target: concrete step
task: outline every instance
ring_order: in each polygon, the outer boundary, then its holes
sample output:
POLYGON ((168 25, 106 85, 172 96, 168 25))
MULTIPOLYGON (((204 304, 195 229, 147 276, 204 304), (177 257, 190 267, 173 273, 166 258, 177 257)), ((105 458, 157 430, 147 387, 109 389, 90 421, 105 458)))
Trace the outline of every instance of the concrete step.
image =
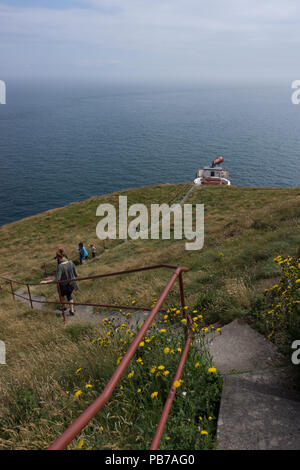
POLYGON ((238 319, 221 328, 222 335, 214 335, 208 338, 208 346, 213 359, 214 366, 223 374, 228 374, 232 372, 245 372, 264 369, 282 365, 285 361, 282 355, 278 353, 276 346, 266 339, 265 337, 254 330, 246 323, 242 320, 238 319))
POLYGON ((300 449, 300 394, 281 383, 286 378, 286 371, 271 371, 260 371, 259 373, 226 375, 224 379, 220 411, 219 413, 217 435, 218 449, 223 450, 285 450, 300 449))

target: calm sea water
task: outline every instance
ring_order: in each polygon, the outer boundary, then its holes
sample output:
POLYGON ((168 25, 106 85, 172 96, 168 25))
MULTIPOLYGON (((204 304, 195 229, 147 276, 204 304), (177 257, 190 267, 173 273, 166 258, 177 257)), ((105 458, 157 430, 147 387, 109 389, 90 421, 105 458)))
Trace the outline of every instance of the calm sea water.
POLYGON ((0 213, 0 225, 56 207, 76 201, 126 188, 161 183, 175 183, 193 180, 196 168, 209 164, 219 153, 225 157, 224 167, 229 170, 232 184, 242 186, 296 186, 300 184, 300 107, 291 103, 291 91, 289 83, 285 88, 207 88, 179 89, 105 86, 86 84, 41 84, 7 83, 7 105, 0 105, 0 186, 1 190, 0 213))

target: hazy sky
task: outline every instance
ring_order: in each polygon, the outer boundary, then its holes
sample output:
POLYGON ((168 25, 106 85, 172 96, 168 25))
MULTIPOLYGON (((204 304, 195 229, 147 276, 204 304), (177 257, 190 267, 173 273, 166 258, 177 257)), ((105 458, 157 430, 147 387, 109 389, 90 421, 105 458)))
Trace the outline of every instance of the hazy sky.
POLYGON ((0 79, 15 77, 76 77, 81 78, 88 77, 105 80, 179 81, 198 82, 206 81, 219 82, 268 81, 273 82, 300 79, 300 0, 0 0, 0 79))

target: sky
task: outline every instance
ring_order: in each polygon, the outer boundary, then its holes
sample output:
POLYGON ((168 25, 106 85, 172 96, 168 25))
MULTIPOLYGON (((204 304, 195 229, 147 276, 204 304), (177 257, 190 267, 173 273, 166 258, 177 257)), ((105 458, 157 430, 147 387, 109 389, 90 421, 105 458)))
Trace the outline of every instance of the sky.
POLYGON ((269 83, 290 82, 300 78, 300 0, 0 0, 0 79, 66 78, 89 79, 108 81, 125 81, 210 83, 269 83))

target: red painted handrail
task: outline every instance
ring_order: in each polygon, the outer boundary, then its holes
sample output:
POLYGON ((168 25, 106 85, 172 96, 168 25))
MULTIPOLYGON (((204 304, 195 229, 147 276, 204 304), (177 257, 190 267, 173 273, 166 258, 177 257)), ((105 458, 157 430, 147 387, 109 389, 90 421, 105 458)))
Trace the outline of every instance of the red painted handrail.
MULTIPOLYGON (((49 446, 48 450, 63 450, 102 408, 110 398, 115 388, 123 375, 146 333, 153 322, 154 318, 161 309, 162 305, 178 277, 179 283, 182 311, 184 315, 185 299, 182 273, 189 270, 184 267, 162 264, 104 274, 81 278, 77 278, 77 281, 101 278, 160 268, 164 268, 175 269, 171 277, 153 308, 142 308, 150 311, 147 318, 105 387, 103 391, 95 401, 66 429, 60 437, 49 446)), ((180 379, 187 357, 192 338, 192 333, 189 329, 185 346, 179 362, 175 376, 161 416, 151 444, 150 450, 157 450, 168 418, 176 391, 173 383, 180 379)), ((0 276, 0 278, 10 283, 12 295, 29 300, 33 309, 33 302, 49 304, 55 304, 56 302, 41 301, 33 300, 30 291, 30 286, 39 284, 25 284, 0 276), (12 286, 13 282, 27 286, 29 299, 14 293, 12 286)), ((74 305, 87 305, 119 308, 119 306, 100 304, 92 304, 74 303, 74 305)), ((60 302, 62 307, 63 317, 64 315, 64 305, 69 302, 63 302, 60 295, 60 302)), ((123 308, 130 309, 140 309, 143 307, 123 306, 123 308)), ((192 323, 191 317, 187 314, 187 318, 190 324, 192 323)), ((59 284, 67 281, 52 282, 59 284)))

